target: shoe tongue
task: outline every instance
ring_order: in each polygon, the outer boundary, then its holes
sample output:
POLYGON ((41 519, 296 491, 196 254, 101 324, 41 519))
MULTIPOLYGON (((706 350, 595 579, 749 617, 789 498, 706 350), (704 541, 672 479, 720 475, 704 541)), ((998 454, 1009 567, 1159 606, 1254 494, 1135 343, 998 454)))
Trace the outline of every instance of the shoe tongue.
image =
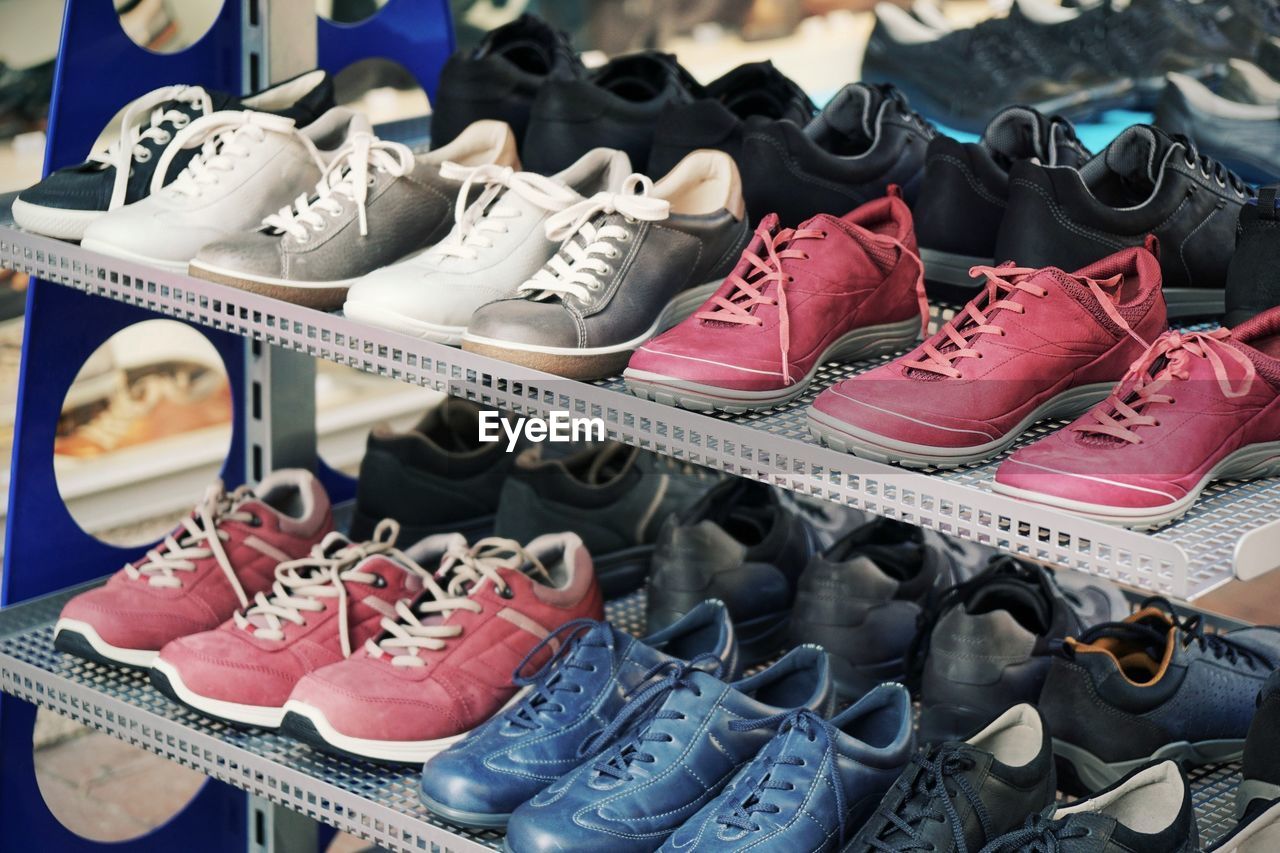
POLYGON ((1004 110, 990 121, 979 144, 990 153, 1003 168, 1008 169, 1014 162, 1035 159, 1046 165, 1055 165, 1056 153, 1050 143, 1052 133, 1049 119, 1037 111, 1027 107, 1013 106, 1004 110))
POLYGON ((861 147, 866 147, 874 142, 876 120, 881 106, 886 99, 885 91, 878 87, 861 84, 850 84, 843 89, 824 107, 820 113, 804 130, 805 135, 820 142, 831 134, 837 134, 861 147))
POLYGON ((1161 131, 1147 125, 1136 125, 1121 133, 1106 149, 1103 155, 1105 164, 1109 170, 1127 182, 1145 186, 1153 186, 1157 181, 1165 160, 1177 143, 1161 131))

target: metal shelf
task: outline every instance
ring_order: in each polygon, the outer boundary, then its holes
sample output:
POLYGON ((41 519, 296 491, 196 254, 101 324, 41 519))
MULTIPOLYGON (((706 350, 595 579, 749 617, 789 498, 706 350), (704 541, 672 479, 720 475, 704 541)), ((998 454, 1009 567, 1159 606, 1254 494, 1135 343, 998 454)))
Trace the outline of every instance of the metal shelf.
MULTIPOLYGON (((228 287, 104 256, 75 245, 0 227, 0 263, 73 288, 182 319, 527 415, 559 410, 603 419, 613 437, 657 452, 917 524, 1050 563, 1097 574, 1151 592, 1191 601, 1236 576, 1251 577, 1274 568, 1280 543, 1280 492, 1274 481, 1214 485, 1183 520, 1154 534, 1134 532, 991 493, 989 486, 995 461, 947 472, 911 471, 843 454, 814 443, 804 425, 804 409, 817 391, 843 376, 868 368, 869 362, 824 367, 809 394, 787 406, 764 413, 717 417, 681 410, 634 397, 624 391, 618 379, 592 385, 564 379, 228 287)), ((1055 427, 1041 423, 1023 441, 1055 427)))

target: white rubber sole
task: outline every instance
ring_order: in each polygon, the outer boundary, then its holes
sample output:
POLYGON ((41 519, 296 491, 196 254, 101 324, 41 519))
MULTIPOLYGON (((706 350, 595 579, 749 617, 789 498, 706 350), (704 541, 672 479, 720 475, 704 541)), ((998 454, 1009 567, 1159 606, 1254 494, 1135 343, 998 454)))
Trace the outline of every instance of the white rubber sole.
POLYGON ((370 303, 350 300, 344 303, 343 312, 344 316, 362 323, 395 331, 419 339, 452 346, 460 346, 466 330, 466 326, 449 326, 430 323, 406 316, 370 303))
POLYGON ((142 668, 149 668, 158 656, 158 650, 147 650, 129 649, 115 646, 103 640, 93 626, 83 621, 71 619, 58 619, 54 627, 55 642, 59 633, 77 634, 88 643, 92 650, 103 658, 123 665, 142 668))
POLYGON ((181 274, 186 274, 189 266, 189 259, 177 261, 146 256, 123 249, 106 242, 90 239, 81 241, 82 248, 112 257, 145 265, 181 274))
POLYGON ((80 240, 88 226, 106 213, 106 211, 65 209, 41 206, 25 202, 19 197, 12 203, 12 213, 15 223, 24 230, 50 237, 66 240, 80 240))
POLYGON ((182 703, 196 710, 217 718, 247 725, 273 729, 279 727, 285 712, 284 707, 274 707, 250 705, 209 698, 196 693, 186 686, 176 668, 164 660, 155 660, 151 668, 164 676, 170 688, 182 703))
POLYGON ((1134 770, 1150 763, 1165 760, 1173 760, 1185 766, 1195 767, 1241 760, 1244 749, 1244 739, 1227 739, 1192 742, 1183 741, 1166 744, 1150 755, 1126 761, 1106 762, 1085 749, 1055 738, 1053 742, 1053 749, 1056 757, 1069 763, 1081 783, 1092 792, 1100 791, 1112 785, 1134 770))

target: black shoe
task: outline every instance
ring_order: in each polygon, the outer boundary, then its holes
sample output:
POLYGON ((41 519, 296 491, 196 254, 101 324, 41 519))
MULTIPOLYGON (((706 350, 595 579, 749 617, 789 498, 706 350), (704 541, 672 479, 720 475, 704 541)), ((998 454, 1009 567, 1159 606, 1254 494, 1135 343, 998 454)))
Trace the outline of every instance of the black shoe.
POLYGON ((992 265, 995 257, 997 234, 1006 209, 1009 191, 1009 171, 1016 162, 1033 159, 1050 166, 1078 166, 1092 155, 1079 143, 1072 123, 1058 116, 1048 117, 1029 107, 1014 106, 1004 109, 990 121, 978 143, 962 143, 942 134, 929 143, 921 193, 912 212, 927 280, 948 289, 968 291, 968 295, 959 294, 967 302, 978 283, 968 275, 973 265, 992 265))
MULTIPOLYGON (((775 68, 770 61, 741 65, 706 86, 705 96, 691 103, 670 103, 660 116, 648 164, 648 175, 665 175, 690 152, 702 148, 711 148, 725 151, 734 157, 745 185, 749 186, 761 178, 750 159, 743 156, 743 137, 748 130, 769 123, 787 121, 799 127, 807 125, 818 112, 810 98, 793 82, 775 68)), ((747 209, 752 222, 758 222, 773 209, 747 209)))
POLYGON ((1237 326, 1262 312, 1280 305, 1280 199, 1276 196, 1280 187, 1272 186, 1259 189, 1257 201, 1244 206, 1240 213, 1235 251, 1230 262, 1225 293, 1226 309, 1224 325, 1229 328, 1237 326))
POLYGON ((1200 151, 1184 137, 1171 137, 1153 126, 1136 125, 1121 133, 1106 149, 1078 169, 1022 161, 1011 168, 1009 203, 996 243, 996 259, 1015 261, 1019 266, 1079 269, 1126 246, 1141 245, 1149 233, 1158 237, 1164 292, 1170 317, 1221 315, 1228 264, 1235 247, 1235 231, 1240 209, 1255 193, 1242 179, 1200 151))
POLYGON ((1182 134, 1192 139, 1201 150, 1252 183, 1267 183, 1280 178, 1280 114, 1274 106, 1237 103, 1215 93, 1204 84, 1188 76, 1172 72, 1155 111, 1155 124, 1170 134, 1182 134))
POLYGON ((1242 815, 1255 802, 1270 802, 1280 798, 1280 672, 1275 672, 1267 681, 1258 696, 1256 711, 1246 737, 1242 772, 1243 778, 1236 795, 1237 815, 1242 815))
POLYGON ((537 17, 527 14, 488 33, 474 49, 453 54, 442 69, 431 119, 431 145, 438 149, 454 139, 475 120, 488 119, 503 121, 511 127, 518 141, 523 142, 535 97, 543 83, 550 77, 572 80, 582 78, 587 74, 565 34, 554 29, 537 17))
POLYGON ((1218 94, 1229 101, 1238 103, 1280 107, 1280 39, 1271 38, 1263 41, 1258 50, 1256 61, 1233 59, 1229 61, 1226 73, 1217 90, 1218 94))
POLYGON ((651 632, 670 626, 708 597, 723 600, 734 623, 744 666, 766 661, 784 644, 800 573, 818 547, 816 532, 802 515, 781 501, 773 487, 754 481, 732 477, 708 492, 692 507, 669 518, 659 535, 648 586, 647 629, 651 632))
POLYGON ((744 193, 749 210, 777 212, 782 222, 794 226, 819 213, 841 216, 869 201, 884 196, 889 185, 900 185, 907 203, 912 203, 919 192, 927 146, 937 131, 911 110, 905 98, 893 86, 856 84, 846 85, 805 128, 788 121, 765 123, 747 128, 742 153, 751 177, 744 176, 744 193))
POLYGON ((658 121, 670 104, 687 104, 703 96, 703 88, 670 54, 648 51, 618 57, 592 72, 588 79, 548 79, 541 87, 534 102, 521 156, 524 167, 532 171, 550 175, 566 168, 591 149, 603 146, 624 151, 636 165, 648 163, 658 121))
POLYGON ((51 96, 55 62, 49 61, 31 67, 20 69, 10 68, 0 62, 0 138, 7 138, 26 131, 37 129, 47 117, 51 96))

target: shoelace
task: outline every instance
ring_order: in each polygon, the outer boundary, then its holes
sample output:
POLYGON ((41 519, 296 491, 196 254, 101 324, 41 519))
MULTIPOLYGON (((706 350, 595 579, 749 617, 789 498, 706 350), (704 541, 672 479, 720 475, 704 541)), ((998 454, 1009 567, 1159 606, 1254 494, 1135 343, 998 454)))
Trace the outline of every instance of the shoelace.
POLYGON ((1052 806, 1044 812, 1030 816, 1022 828, 1008 833, 987 843, 982 849, 980 853, 1060 853, 1066 849, 1063 841, 1086 837, 1090 834, 1088 828, 1078 825, 1069 828, 1065 824, 1056 822, 1051 818, 1055 807, 1052 806))
POLYGON ((935 849, 917 829, 924 821, 942 819, 949 825, 955 845, 953 853, 969 853, 964 831, 964 825, 956 805, 955 796, 948 787, 948 782, 967 800, 982 830, 984 842, 992 838, 993 827, 989 813, 978 792, 963 774, 974 766, 972 759, 962 751, 959 744, 941 744, 924 753, 918 753, 910 759, 916 770, 899 778, 895 785, 904 794, 896 809, 890 809, 883 803, 876 809, 876 817, 887 822, 890 832, 896 831, 907 837, 901 840, 887 841, 880 837, 884 830, 867 840, 871 849, 888 853, 902 853, 935 849), (926 798, 926 803, 922 804, 919 798, 926 798))
MULTIPOLYGON (((1155 607, 1165 612, 1181 636, 1183 647, 1187 648, 1194 643, 1202 650, 1210 652, 1217 659, 1225 659, 1233 665, 1242 664, 1252 670, 1273 671, 1279 662, 1274 662, 1265 654, 1222 635, 1208 632, 1200 613, 1183 617, 1166 598, 1151 597, 1142 601, 1141 608, 1155 607)), ((1104 637, 1122 636, 1134 642, 1162 652, 1166 642, 1166 632, 1145 624, 1130 622, 1101 623, 1083 632, 1077 640, 1078 645, 1089 645, 1104 637)))
MULTIPOLYGON (((844 784, 840 777, 833 730, 830 724, 814 711, 802 708, 755 720, 735 720, 730 722, 730 728, 735 731, 748 731, 761 728, 777 729, 779 734, 795 732, 806 737, 810 743, 822 740, 823 756, 827 763, 827 781, 835 795, 835 810, 838 820, 838 848, 843 846, 846 833, 846 809, 844 784)), ((802 766, 805 761, 798 756, 784 754, 770 760, 770 766, 759 781, 731 811, 719 814, 714 818, 718 823, 751 832, 759 831, 760 827, 753 821, 755 813, 778 814, 781 810, 779 806, 765 801, 769 790, 794 791, 794 784, 773 779, 772 768, 776 766, 802 766)))
POLYGON ((212 99, 203 87, 178 85, 156 89, 129 103, 122 117, 120 136, 106 151, 91 154, 86 160, 116 168, 108 209, 113 210, 125 203, 132 162, 147 163, 153 154, 143 143, 153 141, 160 145, 168 145, 174 134, 169 128, 180 130, 186 127, 191 120, 189 115, 169 102, 195 107, 203 116, 212 112, 212 99))
POLYGON ((1192 139, 1182 134, 1177 134, 1171 138, 1185 147, 1184 163, 1188 168, 1197 169, 1206 180, 1215 180, 1220 187, 1233 189, 1241 198, 1253 198, 1257 192, 1238 175, 1219 161, 1201 152, 1192 139))
POLYGON ((1091 410, 1090 415, 1095 422, 1072 425, 1070 430, 1086 434, 1105 435, 1138 445, 1143 439, 1134 428, 1148 426, 1159 427, 1159 419, 1145 413, 1146 407, 1155 404, 1173 404, 1177 400, 1170 394, 1164 392, 1176 382, 1189 379, 1191 359, 1202 358, 1208 361, 1225 399, 1239 398, 1250 391, 1256 372, 1253 362, 1243 353, 1225 343, 1230 337, 1230 331, 1221 328, 1208 332, 1166 332, 1130 367, 1127 375, 1103 404, 1091 410), (1227 362, 1237 365, 1237 376, 1233 377, 1227 362))
POLYGON ((597 224, 596 218, 616 213, 635 221, 663 221, 670 215, 670 202, 651 196, 654 182, 646 176, 634 174, 626 179, 619 193, 602 192, 569 206, 546 220, 546 236, 554 242, 564 242, 561 251, 528 281, 520 285, 517 292, 538 294, 538 298, 572 296, 585 303, 602 287, 600 277, 609 275, 612 270, 607 261, 621 257, 616 243, 632 239, 630 232, 617 224, 597 224))
MULTIPOLYGON (((1022 291, 1042 299, 1050 292, 1030 279, 1038 269, 1012 266, 975 266, 970 269, 970 276, 985 277, 984 291, 968 303, 962 311, 944 325, 934 337, 923 345, 924 356, 909 364, 910 369, 924 371, 950 378, 961 378, 961 372, 954 366, 958 360, 971 358, 980 359, 983 355, 972 346, 981 335, 1006 336, 1001 319, 994 317, 997 311, 1006 311, 1019 315, 1025 314, 1026 306, 1006 298, 1022 291)), ((1147 343, 1137 336, 1116 309, 1107 291, 1115 291, 1124 279, 1118 275, 1102 281, 1085 276, 1069 276, 1091 291, 1104 311, 1117 325, 1145 347, 1147 343)))
POLYGON ((383 636, 366 641, 367 654, 375 658, 387 655, 394 666, 425 666, 428 662, 419 654, 424 651, 440 651, 462 634, 462 626, 445 624, 454 612, 464 610, 476 613, 483 611, 482 605, 469 596, 483 581, 489 581, 502 596, 511 589, 498 570, 514 566, 529 565, 545 577, 549 576, 542 563, 513 540, 488 537, 467 548, 447 551, 436 574, 424 577, 425 591, 414 606, 402 600, 395 605, 397 619, 385 618, 381 621, 383 636))
POLYGON ((565 712, 565 706, 556 700, 562 694, 579 694, 583 692, 582 685, 573 682, 573 671, 595 672, 597 667, 579 662, 575 654, 582 646, 613 647, 613 634, 607 623, 586 619, 577 619, 566 623, 541 640, 519 663, 513 673, 513 683, 520 687, 537 686, 504 716, 508 724, 524 730, 540 729, 539 715, 565 712), (531 674, 524 675, 524 668, 547 647, 554 651, 545 663, 531 674))
POLYGON ((229 494, 225 490, 220 480, 209 487, 202 501, 191 516, 183 519, 179 530, 167 535, 161 543, 147 552, 144 562, 140 566, 125 565, 126 576, 134 580, 146 578, 150 586, 181 589, 182 581, 175 573, 195 571, 197 561, 213 558, 235 592, 242 608, 248 606, 249 600, 226 553, 223 543, 230 535, 220 527, 229 520, 253 525, 260 522, 253 513, 237 509, 243 502, 256 497, 250 487, 242 486, 229 494))
POLYGON ((349 199, 355 203, 361 236, 368 236, 366 203, 368 191, 374 180, 370 171, 389 174, 397 178, 408 174, 416 163, 411 150, 403 144, 379 139, 368 132, 358 132, 351 135, 324 171, 312 197, 299 196, 292 205, 264 218, 263 225, 302 240, 308 236, 309 228, 319 232, 327 227, 326 213, 330 218, 342 215, 343 204, 339 197, 349 199))
POLYGON ((454 227, 446 238, 430 251, 434 256, 475 259, 480 249, 492 248, 494 244, 487 234, 506 233, 507 227, 501 220, 519 217, 519 209, 503 202, 506 191, 511 192, 546 211, 558 212, 583 199, 577 193, 551 178, 528 172, 518 172, 511 167, 492 164, 469 167, 446 161, 439 172, 443 178, 462 182, 455 207, 454 227), (476 184, 484 187, 474 201, 467 203, 476 184))
POLYGON ((186 373, 173 374, 150 374, 141 378, 132 386, 121 389, 112 396, 107 406, 91 420, 75 431, 74 435, 89 441, 105 451, 118 447, 139 419, 152 412, 159 403, 165 400, 181 403, 191 391, 191 376, 186 373))
POLYGON ((369 585, 385 584, 385 579, 375 573, 359 570, 359 564, 369 557, 386 554, 423 578, 429 573, 393 546, 399 532, 399 524, 390 518, 378 523, 369 541, 336 546, 345 541, 341 534, 330 533, 305 557, 280 563, 277 567, 270 595, 259 592, 246 610, 234 612, 233 616, 236 626, 263 640, 284 640, 285 624, 304 625, 306 613, 323 611, 327 605, 322 599, 337 598, 339 637, 344 658, 351 656, 349 616, 350 598, 347 585, 353 583, 369 585))

